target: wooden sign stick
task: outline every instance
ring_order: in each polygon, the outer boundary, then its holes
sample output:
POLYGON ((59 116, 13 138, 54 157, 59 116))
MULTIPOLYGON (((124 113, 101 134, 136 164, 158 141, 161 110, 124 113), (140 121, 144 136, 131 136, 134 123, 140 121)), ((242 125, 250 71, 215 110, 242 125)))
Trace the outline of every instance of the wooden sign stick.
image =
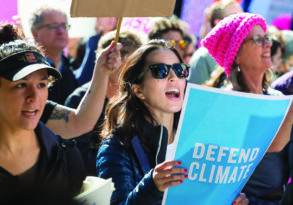
POLYGON ((119 40, 119 36, 121 25, 123 18, 124 17, 119 17, 117 21, 117 25, 116 28, 117 26, 116 30, 115 41, 117 44, 119 40))

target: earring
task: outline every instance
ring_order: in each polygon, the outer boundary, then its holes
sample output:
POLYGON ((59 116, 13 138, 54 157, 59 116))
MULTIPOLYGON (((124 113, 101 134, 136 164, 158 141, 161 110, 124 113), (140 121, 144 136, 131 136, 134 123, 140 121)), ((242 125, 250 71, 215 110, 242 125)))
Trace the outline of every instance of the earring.
POLYGON ((237 72, 241 72, 239 65, 237 65, 237 72))

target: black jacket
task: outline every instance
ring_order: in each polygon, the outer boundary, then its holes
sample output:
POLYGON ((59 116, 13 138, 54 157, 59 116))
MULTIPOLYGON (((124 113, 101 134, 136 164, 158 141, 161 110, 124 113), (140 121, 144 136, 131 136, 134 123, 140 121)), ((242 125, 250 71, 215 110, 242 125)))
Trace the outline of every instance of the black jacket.
MULTIPOLYGON (((53 83, 53 85, 49 87, 48 100, 50 100, 62 105, 64 105, 66 98, 79 86, 77 81, 74 75, 71 67, 72 67, 69 61, 66 57, 62 55, 62 63, 60 67, 58 69, 62 75, 61 79, 53 83)), ((48 58, 48 60, 54 68, 55 66, 48 58)))

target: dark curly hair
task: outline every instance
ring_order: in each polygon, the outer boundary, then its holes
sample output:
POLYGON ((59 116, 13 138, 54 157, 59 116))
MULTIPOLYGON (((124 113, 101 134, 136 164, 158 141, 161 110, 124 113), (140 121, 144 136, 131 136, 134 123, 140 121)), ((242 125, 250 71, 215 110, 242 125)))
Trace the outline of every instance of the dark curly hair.
POLYGON ((5 24, 0 24, 0 45, 4 44, 5 43, 19 39, 22 39, 22 36, 18 29, 13 25, 11 24, 7 24, 3 23, 5 24))

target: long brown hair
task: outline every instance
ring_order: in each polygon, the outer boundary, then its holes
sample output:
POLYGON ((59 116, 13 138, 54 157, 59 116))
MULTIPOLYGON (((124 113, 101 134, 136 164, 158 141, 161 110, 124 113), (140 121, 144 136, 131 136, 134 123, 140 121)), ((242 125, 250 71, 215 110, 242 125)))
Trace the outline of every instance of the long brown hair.
POLYGON ((147 70, 145 66, 147 56, 152 52, 159 49, 168 49, 172 51, 178 58, 182 62, 183 62, 179 54, 176 49, 170 46, 166 41, 162 40, 151 40, 151 41, 143 45, 138 49, 131 55, 129 57, 123 67, 119 79, 119 94, 111 99, 108 106, 106 113, 106 117, 101 135, 103 139, 112 135, 115 130, 119 128, 122 133, 123 139, 121 139, 124 143, 128 143, 134 133, 140 136, 143 134, 143 128, 147 123, 158 124, 147 107, 144 104, 135 94, 132 89, 132 84, 142 84, 147 70))

